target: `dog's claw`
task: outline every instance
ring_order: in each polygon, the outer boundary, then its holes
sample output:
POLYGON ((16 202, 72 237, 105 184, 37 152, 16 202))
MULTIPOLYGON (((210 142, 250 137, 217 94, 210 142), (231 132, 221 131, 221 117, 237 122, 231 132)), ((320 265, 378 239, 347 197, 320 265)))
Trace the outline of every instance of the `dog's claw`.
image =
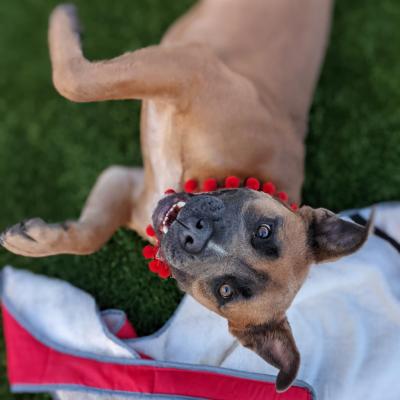
POLYGON ((20 234, 28 240, 30 240, 34 242, 38 242, 36 240, 29 235, 24 231, 21 231, 20 234))
POLYGON ((49 224, 40 218, 33 218, 21 222, 5 230, 0 236, 0 245, 6 249, 16 254, 31 257, 40 257, 64 253, 87 254, 77 244, 70 239, 74 234, 75 221, 67 221, 60 223, 49 224))
POLYGON ((6 236, 10 234, 13 235, 19 235, 30 241, 37 242, 32 236, 27 233, 28 229, 29 229, 27 225, 28 224, 32 226, 32 225, 37 224, 45 224, 43 223, 45 222, 38 218, 35 219, 22 221, 6 230, 1 236, 3 237, 3 243, 4 241, 6 236))
POLYGON ((14 253, 26 256, 38 256, 50 254, 56 243, 60 238, 60 232, 65 232, 65 228, 58 224, 50 225, 38 217, 33 219, 25 220, 5 230, 0 236, 0 245, 10 251, 14 253))

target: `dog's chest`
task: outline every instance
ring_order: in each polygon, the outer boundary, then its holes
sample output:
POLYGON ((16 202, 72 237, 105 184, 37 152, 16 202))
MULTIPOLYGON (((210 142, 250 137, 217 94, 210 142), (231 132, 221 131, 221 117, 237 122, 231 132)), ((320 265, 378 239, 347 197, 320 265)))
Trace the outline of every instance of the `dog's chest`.
POLYGON ((176 130, 176 126, 174 118, 176 110, 173 105, 163 102, 149 100, 143 102, 142 121, 142 132, 143 154, 154 173, 154 177, 155 189, 157 193, 163 193, 166 188, 178 188, 182 175, 181 150, 179 134, 176 130))

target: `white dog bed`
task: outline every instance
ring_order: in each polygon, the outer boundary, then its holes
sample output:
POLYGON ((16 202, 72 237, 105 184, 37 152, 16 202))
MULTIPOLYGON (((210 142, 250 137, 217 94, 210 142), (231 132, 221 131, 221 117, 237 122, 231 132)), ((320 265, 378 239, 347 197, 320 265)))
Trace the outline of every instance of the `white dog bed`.
MULTIPOLYGON (((174 315, 160 331, 147 337, 130 339, 134 334, 123 313, 115 310, 99 313, 91 296, 65 282, 7 267, 2 272, 2 300, 7 350, 8 373, 12 392, 50 392, 60 399, 188 398, 237 399, 330 399, 335 400, 400 399, 400 248, 396 243, 400 238, 400 202, 376 206, 376 225, 379 229, 357 253, 335 262, 313 266, 310 275, 288 311, 288 316, 301 356, 301 366, 295 386, 282 395, 275 395, 273 382, 277 371, 254 353, 244 348, 229 334, 226 321, 186 295, 174 315)), ((370 209, 344 213, 348 215, 358 214, 358 220, 367 219, 370 209)))

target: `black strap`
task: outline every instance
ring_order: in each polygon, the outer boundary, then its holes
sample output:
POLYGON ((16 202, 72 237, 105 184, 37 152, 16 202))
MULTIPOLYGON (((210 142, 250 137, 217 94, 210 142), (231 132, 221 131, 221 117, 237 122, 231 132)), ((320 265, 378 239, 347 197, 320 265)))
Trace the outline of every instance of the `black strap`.
MULTIPOLYGON (((385 240, 389 243, 400 253, 400 243, 398 242, 381 229, 375 226, 374 230, 374 234, 379 237, 385 240)), ((360 214, 354 214, 349 217, 354 221, 354 222, 359 224, 360 225, 364 226, 368 223, 367 222, 360 214)))

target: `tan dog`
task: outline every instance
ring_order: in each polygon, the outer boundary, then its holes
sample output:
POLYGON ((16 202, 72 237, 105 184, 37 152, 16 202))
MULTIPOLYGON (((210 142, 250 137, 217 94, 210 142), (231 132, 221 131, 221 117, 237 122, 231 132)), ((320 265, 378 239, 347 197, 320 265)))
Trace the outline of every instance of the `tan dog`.
MULTIPOLYGON (((88 254, 98 250, 120 226, 128 226, 143 236, 154 209, 166 188, 181 189, 184 181, 190 178, 201 180, 211 177, 221 180, 232 173, 243 179, 250 176, 273 181, 295 201, 299 201, 303 177, 304 147, 308 111, 325 49, 331 11, 331 0, 202 0, 170 29, 160 45, 135 51, 107 61, 91 62, 83 58, 74 7, 66 5, 57 7, 50 18, 49 40, 54 85, 62 95, 73 101, 84 102, 118 99, 143 99, 141 134, 144 168, 109 167, 99 178, 78 221, 50 225, 39 219, 32 219, 12 227, 1 236, 2 245, 16 254, 38 257, 63 253, 88 254)), ((295 378, 299 364, 299 356, 285 313, 305 278, 311 263, 339 257, 355 251, 365 240, 367 231, 359 226, 342 221, 326 210, 302 207, 297 214, 270 196, 244 188, 194 196, 181 193, 164 198, 157 207, 153 219, 161 245, 161 254, 171 266, 173 274, 182 288, 206 306, 228 319, 230 330, 238 339, 280 370, 277 380, 277 390, 285 390, 295 378), (179 201, 186 205, 170 219, 164 217, 179 201)))

